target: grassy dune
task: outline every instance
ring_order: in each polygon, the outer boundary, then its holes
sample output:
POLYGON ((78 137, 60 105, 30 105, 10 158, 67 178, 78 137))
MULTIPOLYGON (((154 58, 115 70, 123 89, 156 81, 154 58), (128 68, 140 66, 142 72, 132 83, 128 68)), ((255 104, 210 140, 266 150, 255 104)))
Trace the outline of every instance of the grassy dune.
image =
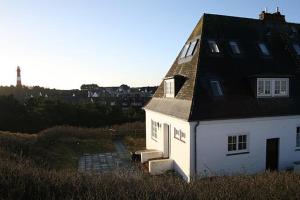
MULTIPOLYGON (((141 172, 118 171, 108 174, 82 174, 78 173, 74 164, 77 164, 78 156, 84 153, 112 151, 114 147, 113 148, 111 128, 103 129, 84 129, 72 127, 55 127, 36 134, 24 134, 0 132, 0 199, 86 199, 90 200, 95 199, 300 199, 300 176, 291 172, 277 173, 264 173, 253 176, 241 176, 206 178, 194 181, 188 184, 178 177, 171 173, 161 176, 150 176, 141 172)), ((124 131, 125 141, 130 149, 140 148, 144 143, 144 139, 138 135, 127 135, 124 131)), ((135 127, 144 125, 126 125, 113 128, 114 132, 125 130, 129 133, 135 127)))

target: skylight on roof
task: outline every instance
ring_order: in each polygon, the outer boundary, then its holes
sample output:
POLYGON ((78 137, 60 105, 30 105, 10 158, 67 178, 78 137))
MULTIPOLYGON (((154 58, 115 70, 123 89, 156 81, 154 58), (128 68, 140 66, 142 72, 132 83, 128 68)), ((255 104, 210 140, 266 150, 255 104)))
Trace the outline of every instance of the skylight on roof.
POLYGON ((269 56, 270 54, 270 53, 265 43, 259 43, 258 45, 262 54, 266 56, 269 56))
POLYGON ((219 81, 213 80, 215 81, 210 81, 211 89, 212 87, 212 92, 214 96, 223 96, 223 92, 220 86, 220 85, 219 81))
POLYGON ((300 48, 299 44, 293 44, 294 49, 296 52, 299 57, 300 55, 300 48))
POLYGON ((241 54, 241 52, 237 43, 238 42, 232 41, 230 41, 229 44, 233 53, 236 54, 241 54))
POLYGON ((215 40, 208 40, 208 42, 210 49, 212 53, 220 53, 219 47, 218 46, 215 40))
POLYGON ((198 40, 196 40, 192 42, 191 43, 186 56, 189 57, 187 56, 192 56, 194 54, 196 45, 197 45, 198 40))
POLYGON ((297 33, 298 32, 296 28, 293 26, 291 28, 293 33, 297 33))
POLYGON ((181 53, 180 58, 185 58, 190 45, 190 43, 189 43, 185 45, 181 53))

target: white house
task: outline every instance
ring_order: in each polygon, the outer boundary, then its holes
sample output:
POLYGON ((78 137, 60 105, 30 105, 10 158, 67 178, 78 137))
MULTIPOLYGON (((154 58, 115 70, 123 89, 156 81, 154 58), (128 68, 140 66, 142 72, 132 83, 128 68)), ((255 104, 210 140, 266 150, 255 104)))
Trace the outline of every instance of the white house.
POLYGON ((173 168, 188 181, 195 176, 210 176, 227 174, 246 173, 252 174, 266 170, 284 170, 293 168, 295 162, 300 160, 300 25, 286 22, 285 17, 278 11, 274 13, 261 12, 260 19, 252 19, 208 14, 204 14, 190 36, 151 100, 145 107, 146 117, 146 146, 147 150, 141 153, 142 162, 149 161, 149 169, 151 173, 156 174, 173 168))

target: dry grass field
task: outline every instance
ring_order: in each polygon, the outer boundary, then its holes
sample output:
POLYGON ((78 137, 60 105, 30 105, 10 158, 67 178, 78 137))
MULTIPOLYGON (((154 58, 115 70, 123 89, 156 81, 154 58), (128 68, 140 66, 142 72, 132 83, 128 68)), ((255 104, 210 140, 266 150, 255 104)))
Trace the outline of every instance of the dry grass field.
MULTIPOLYGON (((0 133, 0 199, 86 199, 90 200, 95 199, 212 199, 300 199, 300 176, 290 172, 284 172, 280 173, 272 172, 268 172, 252 176, 243 175, 228 177, 219 177, 200 179, 194 181, 188 184, 171 172, 162 176, 150 176, 141 172, 137 172, 117 171, 112 173, 102 174, 81 174, 77 172, 75 164, 82 153, 114 151, 112 139, 111 128, 95 129, 86 129, 71 127, 55 127, 36 134, 23 134, 3 132, 0 133)), ((144 139, 136 136, 125 135, 125 142, 131 150, 144 146, 144 139)), ((130 125, 126 125, 113 128, 115 132, 130 127, 130 125)))

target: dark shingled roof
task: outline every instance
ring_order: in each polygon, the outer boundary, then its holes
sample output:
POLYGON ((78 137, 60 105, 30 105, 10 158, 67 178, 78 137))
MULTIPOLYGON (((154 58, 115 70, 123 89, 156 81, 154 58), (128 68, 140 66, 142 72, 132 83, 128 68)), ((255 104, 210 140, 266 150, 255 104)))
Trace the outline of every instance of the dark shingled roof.
POLYGON ((151 101, 145 107, 146 110, 150 110, 190 121, 222 119, 242 118, 271 116, 300 115, 300 63, 299 57, 296 57, 291 45, 295 42, 300 42, 300 24, 288 23, 284 21, 284 17, 278 13, 265 15, 265 18, 257 19, 252 19, 208 14, 204 14, 188 39, 187 43, 196 39, 200 39, 196 47, 193 57, 188 60, 183 60, 179 58, 180 53, 164 78, 171 77, 178 75, 185 77, 185 81, 174 98, 164 98, 164 80, 159 86, 151 101), (289 98, 256 98, 256 77, 290 77, 290 85, 289 98), (210 80, 218 80, 222 88, 224 95, 220 97, 213 96, 210 84, 210 80), (272 55, 268 57, 262 56, 257 47, 257 42, 262 42, 266 43, 272 55), (221 53, 217 55, 211 53, 207 41, 209 39, 213 39, 217 41, 221 53), (231 40, 236 41, 239 45, 242 54, 239 56, 233 55, 229 46, 231 40), (281 17, 277 21, 276 17, 281 17))

